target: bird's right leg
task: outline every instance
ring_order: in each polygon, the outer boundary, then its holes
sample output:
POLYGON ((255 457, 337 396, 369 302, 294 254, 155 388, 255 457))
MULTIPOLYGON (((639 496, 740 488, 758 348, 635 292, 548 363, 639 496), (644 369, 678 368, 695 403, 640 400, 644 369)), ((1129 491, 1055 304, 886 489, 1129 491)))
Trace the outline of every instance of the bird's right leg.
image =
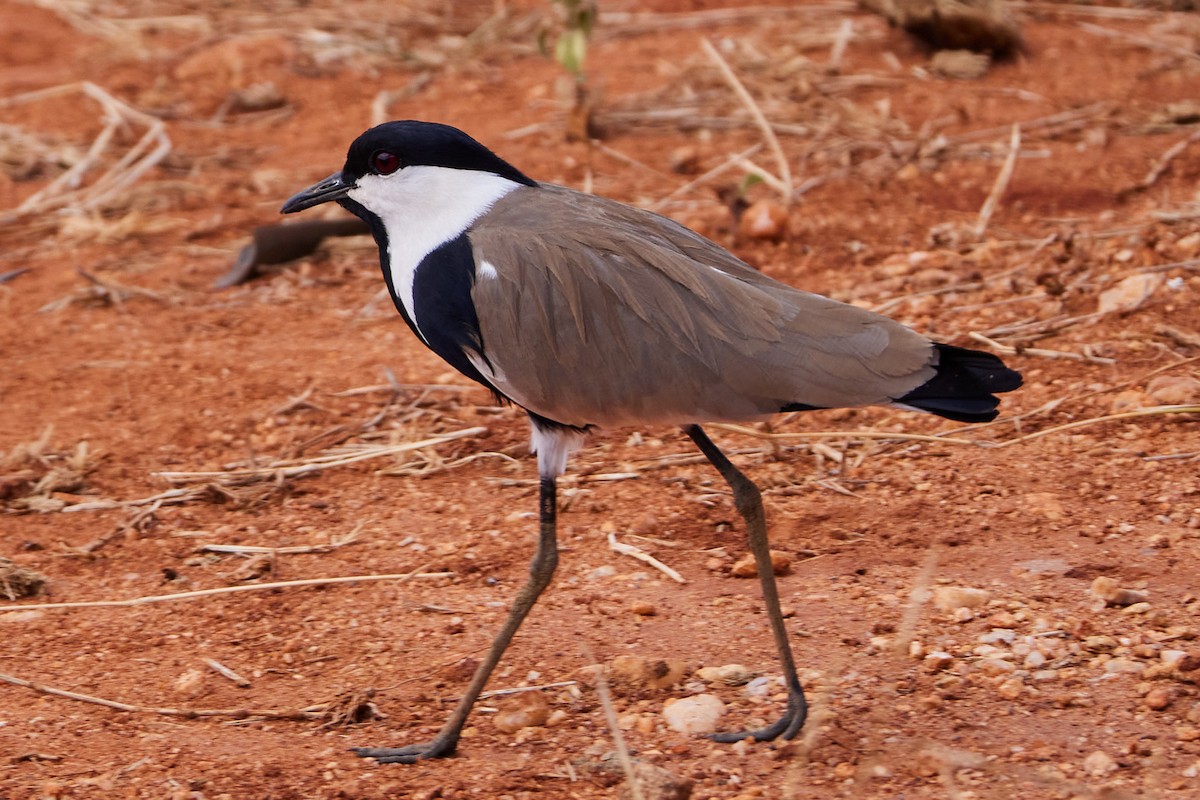
POLYGON ((754 557, 761 586, 765 605, 788 692, 788 707, 782 719, 761 729, 740 732, 712 734, 710 738, 719 742, 736 742, 749 736, 758 741, 793 738, 802 727, 807 715, 807 703, 797 674, 780 604, 770 552, 761 494, 757 486, 733 464, 698 425, 689 425, 682 428, 732 488, 735 505, 746 524, 748 545, 754 557))
POLYGON ((558 557, 556 538, 556 481, 554 477, 542 476, 539 486, 539 537, 536 551, 531 561, 529 578, 516 597, 505 623, 494 639, 487 655, 477 668, 467 690, 450 716, 434 739, 428 742, 397 748, 351 748, 358 756, 372 758, 381 763, 414 763, 423 759, 446 757, 453 753, 471 709, 516 632, 540 595, 548 585, 556 569, 558 557))

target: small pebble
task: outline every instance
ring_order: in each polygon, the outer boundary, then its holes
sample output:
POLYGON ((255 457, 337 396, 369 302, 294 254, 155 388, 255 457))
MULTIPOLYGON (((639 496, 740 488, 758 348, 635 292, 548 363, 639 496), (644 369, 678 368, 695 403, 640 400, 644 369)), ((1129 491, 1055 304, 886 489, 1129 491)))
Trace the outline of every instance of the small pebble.
POLYGON ((1100 293, 1097 309, 1101 314, 1116 312, 1127 313, 1140 307, 1155 291, 1163 282, 1163 275, 1146 273, 1132 275, 1124 279, 1114 287, 1100 293))
POLYGON ((1170 405, 1193 404, 1200 400, 1200 380, 1189 376, 1182 376, 1161 375, 1150 381, 1146 388, 1146 392, 1156 404, 1170 405))
POLYGON ((922 663, 925 667, 931 671, 939 671, 947 669, 954 661, 953 656, 947 652, 939 651, 934 651, 925 656, 922 663))
POLYGON ((1110 577, 1104 576, 1098 576, 1091 584, 1090 591, 1093 595, 1104 601, 1107 606, 1118 607, 1125 607, 1148 601, 1148 595, 1140 591, 1121 588, 1118 581, 1110 577))
POLYGON ((1160 656, 1163 663, 1169 666, 1176 667, 1187 658, 1188 654, 1186 651, 1169 649, 1161 651, 1160 656))
POLYGON ((633 777, 637 784, 638 791, 636 795, 628 780, 621 784, 617 797, 621 800, 632 800, 636 797, 640 797, 644 800, 690 800, 693 784, 691 778, 681 777, 662 767, 643 761, 636 761, 633 766, 633 777))
POLYGON ((641 616, 654 616, 658 613, 655 605, 651 603, 643 601, 636 601, 631 603, 629 609, 633 614, 641 616))
POLYGON ((183 697, 194 698, 198 696, 204 692, 204 683, 205 673, 196 668, 191 668, 180 675, 176 680, 174 686, 175 692, 183 697))
POLYGON ((1132 659, 1122 658, 1113 658, 1104 663, 1104 671, 1109 674, 1139 674, 1143 672, 1145 668, 1145 664, 1132 659))
POLYGON ((929 64, 930 72, 950 78, 964 80, 980 78, 986 74, 990 66, 991 58, 988 54, 974 52, 970 50, 939 50, 934 55, 929 64))
POLYGON ((1175 696, 1174 690, 1170 687, 1160 685, 1153 688, 1147 693, 1144 699, 1146 706, 1152 710, 1160 711, 1169 707, 1173 701, 1175 696))
POLYGON ((958 607, 953 610, 952 617, 955 622, 962 623, 970 622, 975 618, 975 614, 972 609, 965 607, 958 607))
POLYGON ((1089 636, 1084 639, 1083 645, 1084 649, 1090 652, 1110 652, 1118 646, 1116 639, 1110 636, 1089 636))
POLYGON ((502 732, 511 734, 525 728, 545 725, 550 717, 549 703, 542 691, 527 691, 506 698, 500 702, 498 711, 493 718, 493 725, 502 732))
POLYGON ((1103 751, 1097 750, 1088 755, 1083 761, 1083 768, 1084 772, 1093 777, 1100 778, 1104 777, 1120 768, 1113 758, 1103 751))
POLYGON ((699 171, 700 163, 700 154, 697 148, 691 145, 683 145, 673 149, 669 155, 668 163, 670 170, 678 174, 694 174, 699 171))
POLYGON ((1011 663, 1003 659, 994 657, 989 657, 978 660, 975 665, 977 670, 988 675, 998 675, 1010 673, 1015 670, 1015 666, 1011 663))
POLYGON ((968 587, 940 586, 933 589, 933 602, 936 608, 944 612, 951 612, 960 608, 976 609, 984 606, 991 598, 990 592, 982 589, 968 587))
POLYGON ((610 671, 614 681, 639 688, 662 689, 679 682, 687 672, 686 665, 683 661, 676 659, 654 659, 633 655, 622 655, 614 658, 610 665, 610 671))
MULTIPOLYGON (((757 567, 752 554, 748 554, 735 563, 731 570, 732 576, 740 578, 752 578, 757 576, 757 567)), ((773 570, 776 577, 788 574, 791 569, 791 556, 781 551, 771 550, 770 555, 773 570)))
POLYGON ((775 201, 763 199, 754 202, 743 213, 739 221, 738 231, 743 237, 776 241, 784 238, 788 231, 788 210, 775 201))
POLYGON ((740 664, 729 664, 717 667, 702 667, 696 671, 696 676, 701 680, 707 683, 714 683, 731 686, 744 685, 757 677, 757 673, 740 664))
POLYGON ((989 632, 980 636, 979 641, 988 644, 995 644, 999 642, 1010 644, 1015 640, 1015 632, 1011 630, 996 628, 989 632))
POLYGON ((1190 742, 1200 740, 1200 728, 1192 726, 1177 726, 1175 729, 1176 737, 1179 741, 1190 742))

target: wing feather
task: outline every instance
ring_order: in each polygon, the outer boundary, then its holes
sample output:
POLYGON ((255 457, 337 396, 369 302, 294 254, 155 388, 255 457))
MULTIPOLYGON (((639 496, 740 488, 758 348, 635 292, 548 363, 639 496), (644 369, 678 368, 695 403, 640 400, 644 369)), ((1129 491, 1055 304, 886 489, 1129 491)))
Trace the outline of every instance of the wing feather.
POLYGON ((898 323, 871 312, 792 288, 766 277, 708 240, 665 218, 593 196, 546 185, 513 190, 468 232, 477 262, 487 260, 496 275, 477 280, 472 291, 485 354, 496 369, 496 386, 524 407, 547 418, 572 425, 737 420, 773 413, 790 404, 837 408, 887 402, 910 391, 934 375, 932 343, 898 323))

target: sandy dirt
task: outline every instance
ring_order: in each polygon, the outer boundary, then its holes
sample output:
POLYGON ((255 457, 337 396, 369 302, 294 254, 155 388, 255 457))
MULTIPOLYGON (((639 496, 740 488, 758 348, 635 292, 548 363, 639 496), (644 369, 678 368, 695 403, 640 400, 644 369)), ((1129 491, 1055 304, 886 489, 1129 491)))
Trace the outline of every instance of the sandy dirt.
MULTIPOLYGON (((613 675, 614 709, 634 760, 659 767, 697 798, 1188 798, 1200 796, 1200 471, 1200 139, 1200 16, 1036 2, 1018 9, 1025 50, 973 81, 937 77, 925 50, 852 4, 749 5, 705 0, 605 3, 587 66, 601 142, 565 142, 560 66, 537 50, 556 23, 544 3, 270 2, 254 9, 165 2, 30 4, 0 0, 0 97, 0 145, 0 570, 33 570, 47 579, 39 595, 0 602, 0 798, 600 798, 626 796, 589 663, 682 661, 686 675, 668 688, 613 675), (223 292, 212 289, 256 226, 273 223, 287 196, 340 167, 347 143, 372 123, 376 106, 389 118, 428 118, 461 126, 532 176, 662 210, 782 281, 884 311, 940 340, 998 351, 1027 378, 994 425, 968 427, 888 408, 812 413, 712 434, 765 490, 774 546, 791 560, 780 589, 814 716, 794 743, 720 745, 670 729, 661 713, 667 702, 706 692, 724 701, 723 729, 774 719, 782 697, 757 583, 731 574, 746 548, 726 487, 676 430, 601 431, 575 459, 561 494, 561 569, 488 688, 543 686, 547 724, 501 732, 495 714, 514 700, 489 697, 472 717, 456 758, 410 766, 377 766, 347 750, 425 740, 439 727, 523 579, 533 542, 537 492, 524 417, 451 371, 413 338, 384 295, 373 242, 347 238, 223 292), (777 129, 799 195, 779 241, 739 234, 734 202, 779 201, 771 182, 746 185, 744 164, 687 185, 764 138, 698 41, 709 36, 777 129), (133 183, 100 197, 102 175, 157 125, 171 150, 133 183), (121 105, 132 108, 69 198, 51 184, 82 159, 121 105), (1020 123, 1019 159, 982 236, 978 217, 1006 161, 1013 123, 1020 123), (127 606, 39 608, 39 604, 121 600, 236 587, 251 589, 127 606), (707 684, 692 670, 733 664, 765 678, 746 685, 707 684), (685 584, 608 547, 610 533, 678 570, 685 584), (267 589, 264 582, 416 573, 416 577, 267 589)), ((747 158, 779 175, 770 147, 747 158)))

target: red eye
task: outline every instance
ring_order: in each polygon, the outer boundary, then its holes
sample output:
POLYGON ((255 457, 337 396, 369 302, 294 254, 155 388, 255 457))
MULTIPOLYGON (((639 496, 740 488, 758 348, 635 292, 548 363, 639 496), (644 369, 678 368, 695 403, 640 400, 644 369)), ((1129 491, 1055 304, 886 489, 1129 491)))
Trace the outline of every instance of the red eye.
POLYGON ((385 151, 378 151, 371 156, 370 163, 372 170, 378 174, 383 175, 389 175, 395 172, 400 168, 401 164, 400 158, 391 152, 385 151))

